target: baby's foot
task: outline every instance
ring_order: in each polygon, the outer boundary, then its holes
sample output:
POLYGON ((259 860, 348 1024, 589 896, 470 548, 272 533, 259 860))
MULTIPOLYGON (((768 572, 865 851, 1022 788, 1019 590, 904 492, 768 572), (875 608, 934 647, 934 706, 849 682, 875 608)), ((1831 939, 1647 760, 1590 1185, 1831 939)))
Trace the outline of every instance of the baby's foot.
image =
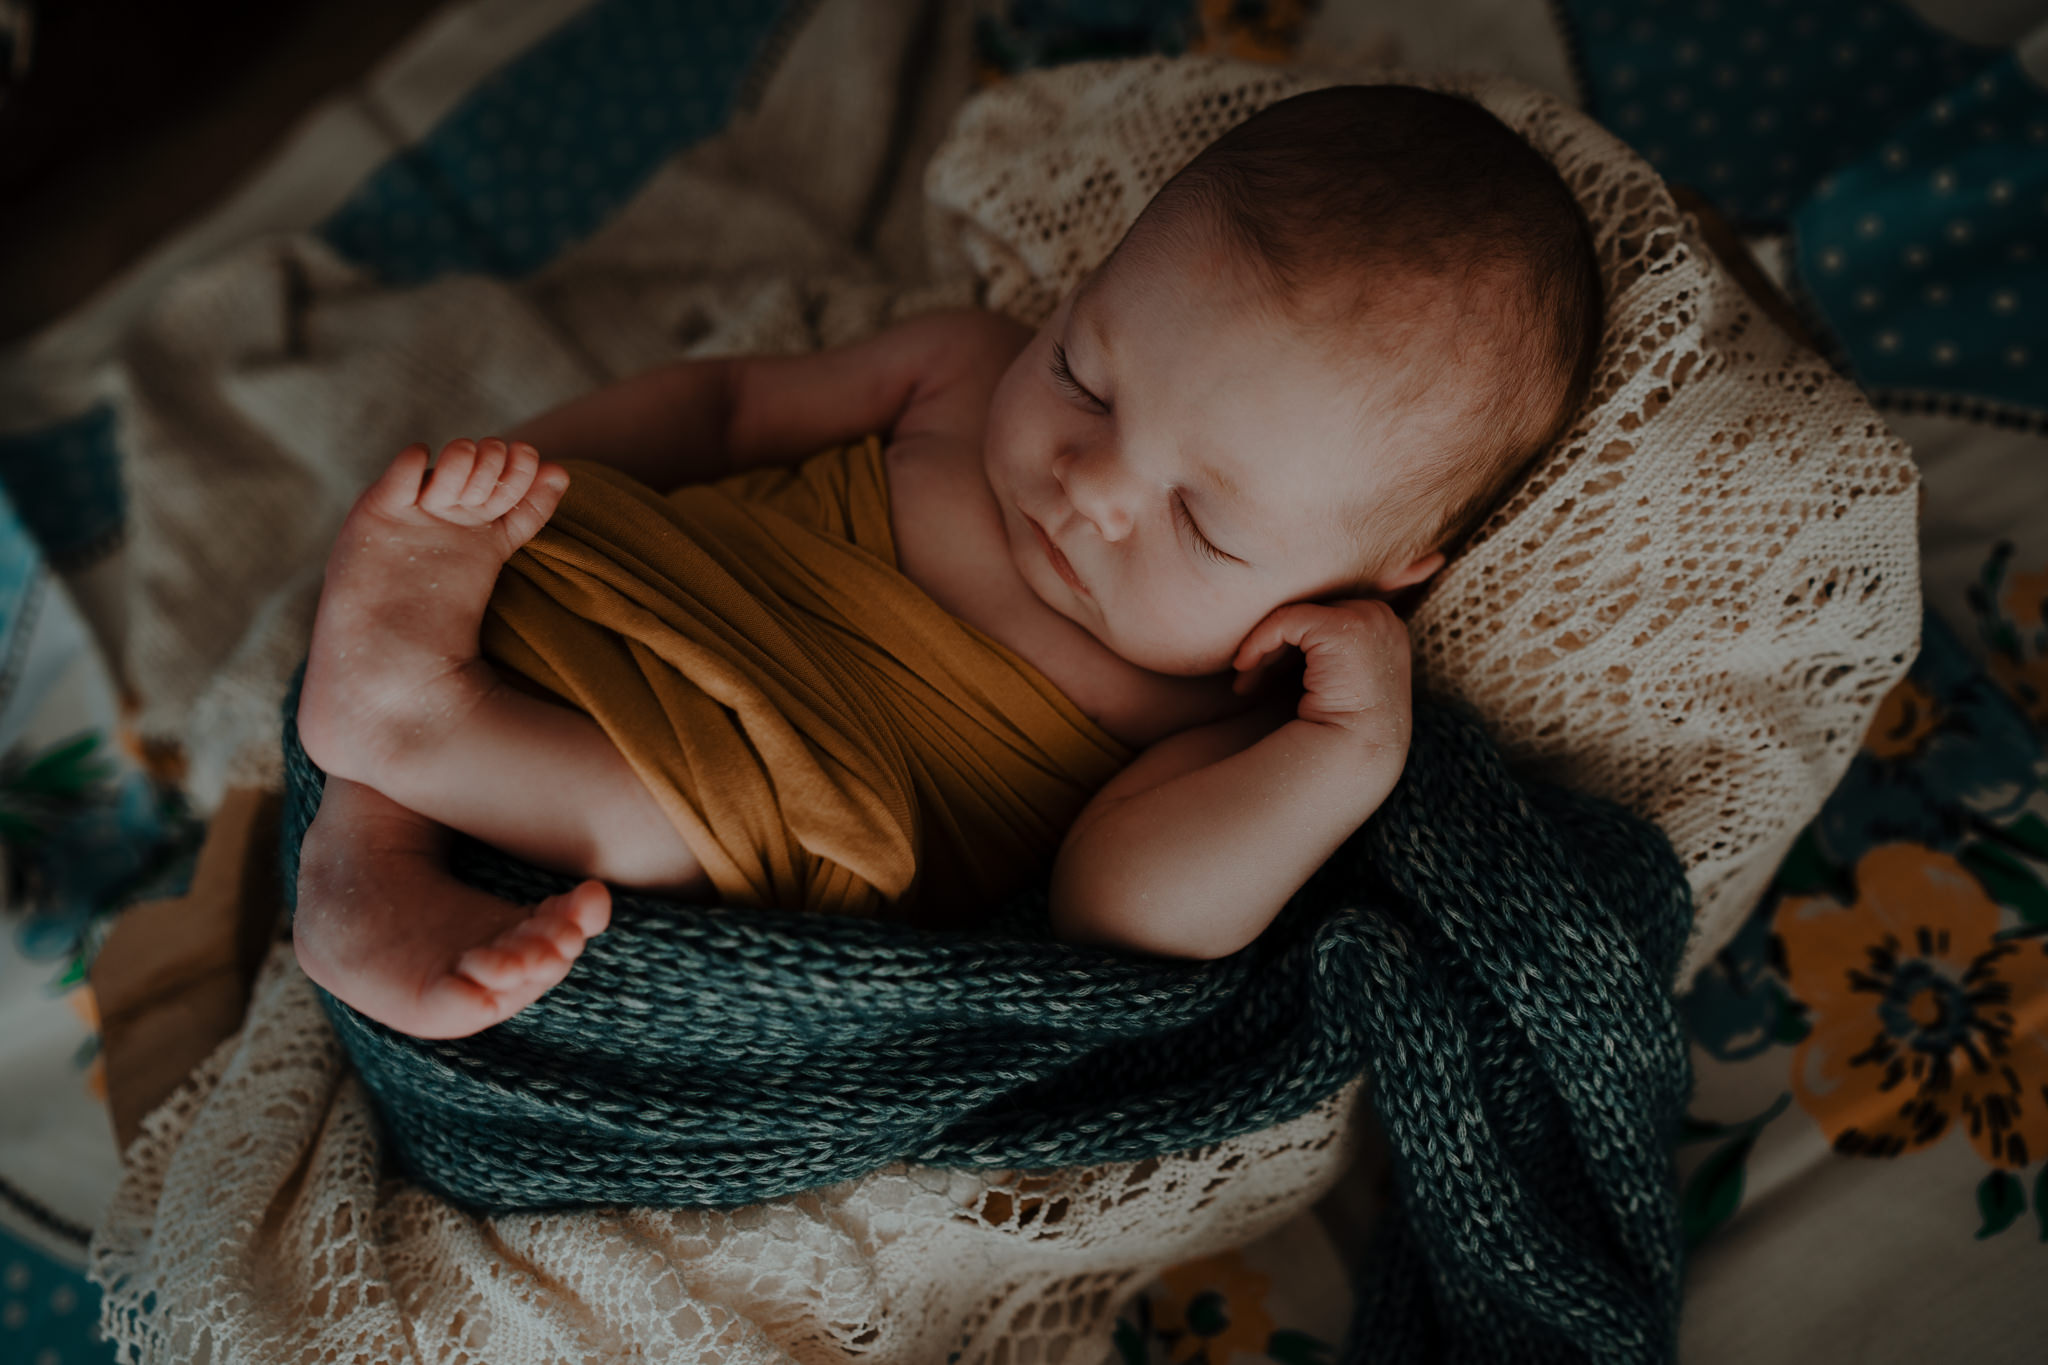
POLYGON ((603 882, 588 879, 565 893, 547 898, 532 909, 531 914, 484 944, 461 954, 448 978, 438 986, 446 1009, 486 1020, 482 1028, 520 1011, 565 977, 589 938, 609 926, 611 894, 603 882))
POLYGON ((426 446, 408 447, 352 507, 329 559, 299 704, 298 725, 304 749, 326 772, 374 784, 388 776, 390 766, 418 758, 434 735, 446 731, 494 682, 479 654, 478 631, 498 573, 510 555, 534 536, 554 512, 569 478, 560 466, 541 462, 533 446, 495 439, 450 441, 429 473, 426 446))
POLYGON ((363 1014, 402 1032, 425 1038, 460 1038, 501 1022, 522 1010, 565 977, 587 941, 610 924, 610 893, 601 881, 586 881, 531 908, 510 904, 457 880, 445 870, 446 831, 364 786, 330 777, 319 811, 302 844, 293 944, 308 977, 363 1014))

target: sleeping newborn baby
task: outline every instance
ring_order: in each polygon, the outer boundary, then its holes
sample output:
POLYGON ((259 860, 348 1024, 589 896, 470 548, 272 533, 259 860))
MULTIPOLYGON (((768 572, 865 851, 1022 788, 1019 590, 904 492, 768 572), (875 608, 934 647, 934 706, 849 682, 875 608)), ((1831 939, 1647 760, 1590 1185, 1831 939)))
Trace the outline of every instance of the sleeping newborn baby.
POLYGON ((1051 864, 1053 927, 1071 940, 1172 956, 1219 957, 1248 944, 1397 782, 1409 739, 1409 641, 1387 599, 1421 583, 1583 401, 1599 331, 1600 287, 1584 219, 1551 165, 1475 103, 1405 86, 1312 91, 1270 107, 1207 148, 1156 195, 1120 243, 1035 333, 988 311, 925 315, 859 344, 811 355, 687 361, 611 386, 537 418, 508 438, 410 447, 354 505, 330 558, 296 717, 305 752, 330 775, 303 847, 294 936, 307 975, 362 1013, 417 1036, 460 1037, 508 1018, 557 982, 610 916, 610 886, 955 925, 1051 864), (445 868, 449 829, 586 881, 536 907, 513 906, 455 880, 445 868))

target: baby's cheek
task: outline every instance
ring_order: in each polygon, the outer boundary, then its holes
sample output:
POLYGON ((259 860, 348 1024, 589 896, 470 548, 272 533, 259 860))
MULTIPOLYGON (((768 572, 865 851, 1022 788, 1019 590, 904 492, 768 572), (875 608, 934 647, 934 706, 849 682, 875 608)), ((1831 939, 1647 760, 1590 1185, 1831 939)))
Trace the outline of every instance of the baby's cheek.
POLYGON ((1158 656, 1172 660, 1172 666, 1154 665, 1161 670, 1192 677, 1229 669, 1240 644, 1256 623, 1256 617, 1247 617, 1242 607, 1216 591, 1206 589, 1182 596, 1154 619, 1159 623, 1158 656))

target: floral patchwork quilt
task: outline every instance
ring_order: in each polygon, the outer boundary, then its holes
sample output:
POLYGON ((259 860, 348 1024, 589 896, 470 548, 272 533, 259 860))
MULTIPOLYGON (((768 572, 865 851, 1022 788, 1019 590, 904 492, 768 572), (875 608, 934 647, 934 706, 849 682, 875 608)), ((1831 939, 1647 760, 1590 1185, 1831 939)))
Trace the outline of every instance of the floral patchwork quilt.
MULTIPOLYGON (((958 31, 977 81, 1077 58, 1204 50, 1275 63, 1461 65, 1509 74, 1574 99, 1731 220, 1818 340, 1912 445, 1924 475, 1922 651, 1863 739, 1862 751, 1739 934, 1682 996, 1699 1076, 1679 1159, 1690 1252, 1683 1358, 1703 1362, 2039 1359, 2048 1235, 2048 327, 2048 5, 1930 4, 1862 0, 974 0, 958 31)), ((128 515, 119 393, 96 381, 120 334, 102 316, 0 357, 0 1121, 0 1359, 56 1365, 111 1358, 93 1331, 98 1294, 80 1273, 86 1241, 119 1167, 103 1115, 87 963, 120 908, 183 887, 203 828, 171 766, 134 743, 111 658, 121 623, 120 547, 128 515)), ((832 9, 813 0, 462 0, 428 33, 442 78, 468 89, 307 223, 341 255, 408 282, 460 271, 522 276, 604 222, 666 157, 729 119, 790 29, 832 9), (521 89, 559 92, 541 127, 496 75, 517 65, 521 89), (606 92, 628 88, 652 114, 612 129, 606 92), (572 156, 575 129, 588 124, 607 150, 572 156)), ((1333 1362, 1346 1320, 1344 1267, 1379 1192, 1368 1166, 1317 1212, 1253 1246, 1167 1271, 1126 1308, 1112 1345, 1112 1362, 1333 1362)))

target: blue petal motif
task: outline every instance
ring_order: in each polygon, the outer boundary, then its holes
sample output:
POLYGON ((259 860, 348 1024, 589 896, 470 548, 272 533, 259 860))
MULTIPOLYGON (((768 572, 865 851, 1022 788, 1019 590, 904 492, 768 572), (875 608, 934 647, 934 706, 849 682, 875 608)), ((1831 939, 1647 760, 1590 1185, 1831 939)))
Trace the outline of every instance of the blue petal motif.
POLYGON ((2007 693, 1985 674, 1941 619, 1928 611, 1923 620, 1923 646, 1908 678, 1938 703, 1941 713, 1933 733, 1909 754, 1888 758, 1861 752, 1815 822, 1815 837, 1831 863, 1852 866, 1869 848, 1885 842, 1910 841, 1945 850, 1955 849, 1972 827, 2017 816, 2039 784, 2045 765, 2040 738, 2007 693))
POLYGON ((1710 1055, 1722 1061, 1739 1061, 1759 1054, 1781 1041, 1778 1024, 1789 997, 1770 966, 1771 921, 1778 899, 1770 896, 1749 918, 1729 945, 1698 973, 1688 993, 1680 997, 1679 1006, 1690 1038, 1710 1055))

